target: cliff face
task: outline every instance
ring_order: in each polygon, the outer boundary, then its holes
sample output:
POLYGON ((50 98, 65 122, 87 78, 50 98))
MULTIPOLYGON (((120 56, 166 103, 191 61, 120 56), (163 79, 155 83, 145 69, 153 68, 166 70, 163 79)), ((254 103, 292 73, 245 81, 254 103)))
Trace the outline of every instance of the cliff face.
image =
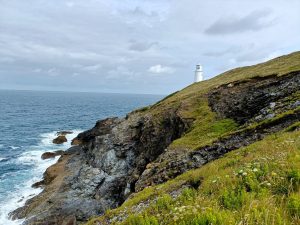
POLYGON ((216 159, 228 152, 250 144, 256 141, 263 139, 266 135, 277 132, 286 128, 300 120, 300 101, 297 97, 293 100, 290 99, 293 94, 300 90, 300 72, 294 72, 283 77, 269 76, 261 78, 257 77, 247 80, 234 82, 229 84, 223 85, 210 91, 207 95, 209 103, 211 109, 216 112, 218 118, 222 119, 227 118, 233 119, 243 129, 232 132, 228 134, 224 137, 220 136, 216 141, 208 145, 193 149, 193 151, 176 151, 176 154, 171 150, 160 155, 154 162, 140 177, 136 185, 136 189, 140 191, 151 184, 155 184, 162 183, 183 173, 188 170, 200 167, 208 162, 216 159), (290 110, 296 110, 277 119, 275 116, 290 110), (267 123, 255 124, 268 119, 271 119, 267 123))
POLYGON ((13 218, 29 218, 25 224, 63 224, 67 222, 78 221, 85 221, 94 215, 98 215, 103 213, 108 209, 117 207, 127 198, 129 194, 135 191, 135 183, 145 168, 148 163, 156 159, 174 139, 178 139, 189 126, 188 121, 182 120, 176 113, 176 109, 165 113, 160 121, 150 115, 145 115, 138 112, 128 115, 125 119, 114 118, 110 118, 97 122, 94 128, 78 135, 74 142, 80 143, 80 146, 69 149, 58 163, 47 169, 44 175, 45 190, 38 196, 29 201, 23 208, 18 209, 12 213, 13 218))
MULTIPOLYGON (((48 168, 44 175, 44 191, 39 195, 28 201, 25 206, 12 212, 12 218, 26 218, 24 224, 79 224, 96 215, 103 215, 107 209, 114 209, 131 201, 136 202, 130 210, 135 213, 148 207, 155 199, 148 197, 141 202, 138 197, 138 192, 147 192, 147 187, 152 187, 165 182, 175 182, 169 192, 173 198, 179 196, 185 188, 197 189, 203 179, 188 179, 177 181, 173 179, 180 175, 185 176, 186 172, 200 167, 223 156, 228 152, 247 146, 262 139, 271 134, 282 131, 300 121, 300 52, 254 66, 230 71, 211 80, 192 85, 181 91, 170 96, 150 107, 132 112, 125 118, 109 118, 97 122, 94 128, 79 134, 74 143, 79 145, 69 149, 60 159, 58 163, 48 168)), ((130 214, 119 213, 106 216, 99 220, 95 220, 95 224, 106 224, 125 221, 130 214)))

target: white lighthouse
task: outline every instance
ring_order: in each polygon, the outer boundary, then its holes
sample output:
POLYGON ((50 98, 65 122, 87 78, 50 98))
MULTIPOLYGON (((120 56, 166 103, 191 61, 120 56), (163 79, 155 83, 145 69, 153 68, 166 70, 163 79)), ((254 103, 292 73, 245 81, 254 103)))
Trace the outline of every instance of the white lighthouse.
POLYGON ((202 66, 198 64, 197 66, 196 64, 195 77, 194 81, 197 82, 203 81, 203 73, 202 66))

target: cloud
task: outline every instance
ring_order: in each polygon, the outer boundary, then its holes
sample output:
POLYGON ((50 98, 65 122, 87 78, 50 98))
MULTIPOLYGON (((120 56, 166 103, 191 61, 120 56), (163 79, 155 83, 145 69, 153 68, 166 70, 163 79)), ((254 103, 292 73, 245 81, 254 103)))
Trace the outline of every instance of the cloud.
POLYGON ((56 68, 51 68, 47 70, 47 74, 50 76, 54 76, 52 77, 59 76, 60 75, 59 70, 56 68))
POLYGON ((233 46, 228 48, 227 48, 223 50, 213 50, 213 49, 203 53, 204 56, 213 57, 217 57, 224 56, 228 54, 233 54, 237 53, 243 49, 239 46, 233 46))
POLYGON ((14 63, 15 61, 15 59, 10 57, 0 57, 0 63, 14 63))
POLYGON ((32 70, 32 72, 37 73, 41 73, 42 71, 42 69, 40 68, 36 68, 32 70))
POLYGON ((132 40, 130 41, 129 50, 140 52, 143 52, 148 50, 155 46, 159 45, 158 44, 157 42, 146 42, 140 41, 132 40))
POLYGON ((94 65, 84 66, 82 69, 82 70, 95 73, 97 71, 102 68, 102 65, 98 64, 94 65))
POLYGON ((271 11, 267 9, 263 9, 265 10, 260 10, 254 11, 247 15, 243 17, 238 18, 233 16, 231 17, 221 18, 215 22, 205 30, 205 33, 211 35, 223 35, 235 33, 240 33, 250 31, 257 31, 270 26, 274 24, 274 19, 270 19, 271 11))
POLYGON ((266 49, 262 49, 258 50, 257 49, 253 50, 250 50, 244 53, 242 53, 235 58, 236 62, 241 63, 248 63, 252 62, 257 63, 264 61, 269 60, 276 57, 280 56, 280 53, 275 51, 270 54, 270 50, 267 48, 266 49))
POLYGON ((36 86, 40 88, 44 87, 49 90, 96 91, 148 93, 170 93, 189 85, 193 80, 194 67, 199 61, 204 66, 206 78, 210 78, 227 69, 254 63, 276 53, 285 54, 299 49, 300 1, 296 0, 283 1, 265 0, 258 1, 248 0, 229 0, 224 5, 224 0, 199 1, 191 0, 109 0, 64 0, 38 1, 34 0, 18 1, 0 1, 0 88, 14 87, 28 89, 36 86))
POLYGON ((132 71, 129 69, 123 66, 117 66, 117 67, 109 71, 108 72, 106 76, 107 79, 114 80, 119 80, 125 77, 130 80, 136 78, 136 77, 138 74, 136 72, 132 71))
POLYGON ((71 8, 76 4, 74 2, 66 2, 66 6, 71 8))
POLYGON ((162 73, 170 74, 175 72, 175 69, 167 66, 163 66, 159 64, 157 65, 151 66, 148 70, 148 72, 156 74, 164 74, 162 73))

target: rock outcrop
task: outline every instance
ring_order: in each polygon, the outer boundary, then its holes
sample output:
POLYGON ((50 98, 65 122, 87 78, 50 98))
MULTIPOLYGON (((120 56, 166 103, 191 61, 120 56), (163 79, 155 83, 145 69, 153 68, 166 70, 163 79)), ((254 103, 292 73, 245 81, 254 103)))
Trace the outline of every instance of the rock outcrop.
POLYGON ((65 135, 60 135, 56 138, 52 140, 54 141, 51 141, 55 144, 62 144, 66 142, 67 142, 67 137, 66 139, 65 135))
POLYGON ((65 153, 64 152, 63 150, 57 150, 59 151, 51 152, 46 152, 41 155, 41 157, 44 161, 46 159, 55 158, 57 156, 59 156, 65 153))
POLYGON ((198 148, 192 151, 185 149, 176 150, 172 149, 160 155, 142 174, 136 184, 136 192, 150 185, 162 183, 179 175, 191 169, 197 168, 207 163, 220 157, 228 152, 248 145, 254 142, 262 139, 267 135, 283 130, 300 120, 300 111, 298 103, 298 98, 292 98, 293 94, 297 94, 300 90, 300 72, 296 72, 283 77, 270 76, 262 78, 258 77, 229 85, 223 85, 211 91, 208 96, 210 106, 217 114, 221 118, 232 118, 241 125, 241 129, 223 137, 209 145, 198 148), (281 115, 284 111, 289 113, 281 115), (267 119, 264 123, 258 123, 267 119))
POLYGON ((18 209, 12 213, 12 218, 29 218, 25 224, 64 224, 67 218, 76 218, 76 222, 86 221, 89 217, 103 213, 106 209, 118 207, 126 198, 130 193, 135 191, 135 183, 144 170, 147 164, 156 159, 174 139, 179 138, 189 127, 189 122, 182 120, 176 113, 176 109, 165 113, 163 120, 157 120, 150 115, 138 114, 140 113, 129 114, 125 119, 114 118, 110 118, 103 120, 97 122, 94 128, 78 135, 77 139, 82 145, 70 149, 59 159, 58 163, 48 168, 44 175, 44 179, 41 184, 45 186, 44 191, 39 195, 28 201, 24 207, 18 209))
MULTIPOLYGON (((148 186, 159 184, 175 177, 191 169, 199 167, 222 156, 228 152, 262 139, 267 135, 287 128, 300 120, 299 98, 300 84, 300 71, 288 73, 283 76, 270 75, 263 77, 254 76, 250 79, 226 82, 218 86, 211 86, 206 93, 183 95, 186 100, 170 100, 170 96, 163 101, 163 107, 152 110, 138 110, 131 113, 124 118, 110 118, 98 121, 93 128, 78 135, 72 142, 73 146, 63 154, 57 163, 48 168, 44 174, 44 179, 34 186, 44 186, 43 192, 26 202, 25 206, 18 209, 11 213, 12 218, 17 219, 25 218, 25 225, 50 225, 79 224, 86 221, 93 216, 102 214, 108 209, 115 208, 119 206, 133 193, 141 190, 148 186), (170 144, 193 129, 195 118, 194 114, 184 113, 186 108, 198 103, 198 97, 206 99, 208 103, 207 108, 216 115, 216 119, 233 119, 238 125, 238 129, 223 136, 219 137, 210 144, 193 149, 181 147, 171 149, 170 144), (194 100, 189 102, 189 98, 194 100)), ((62 133, 56 143, 64 141, 62 133)), ((193 106, 199 114, 198 106, 193 106)), ((160 102, 154 106, 159 106, 160 102)))

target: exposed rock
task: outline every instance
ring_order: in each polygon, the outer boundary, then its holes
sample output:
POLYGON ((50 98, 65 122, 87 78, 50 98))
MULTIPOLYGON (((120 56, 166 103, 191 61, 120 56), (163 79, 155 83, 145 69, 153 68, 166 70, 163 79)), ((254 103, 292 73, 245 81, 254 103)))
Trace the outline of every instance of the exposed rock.
POLYGON ((82 144, 80 140, 78 138, 74 138, 71 142, 71 145, 78 145, 82 144))
MULTIPOLYGON (((244 81, 238 81, 229 89, 227 85, 223 85, 210 92, 208 98, 210 107, 222 118, 231 118, 241 124, 245 123, 256 116, 262 114, 261 110, 266 108, 271 110, 276 106, 276 102, 298 91, 300 86, 300 76, 299 72, 293 72, 288 75, 280 77, 278 77, 276 75, 264 77, 257 77, 244 81)), ((265 111, 267 115, 272 113, 265 111)), ((262 118, 265 118, 263 114, 262 118)))
POLYGON ((31 218, 26 221, 26 224, 49 224, 42 221, 51 221, 55 217, 55 224, 61 225, 65 218, 69 216, 75 215, 77 222, 85 221, 91 216, 103 213, 106 209, 118 207, 134 189, 134 184, 144 170, 147 164, 157 158, 173 140, 181 136, 189 127, 189 123, 181 119, 176 113, 176 109, 165 113, 163 120, 157 120, 150 115, 131 114, 125 119, 111 118, 97 122, 94 128, 78 135, 77 138, 83 145, 70 148, 60 159, 57 163, 46 170, 43 181, 45 188, 41 194, 28 201, 25 206, 17 210, 12 213, 13 218, 31 218))
POLYGON ((43 160, 51 158, 55 158, 56 154, 53 152, 46 152, 42 154, 41 157, 43 160))
POLYGON ((68 134, 73 134, 73 131, 59 131, 55 134, 58 136, 66 136, 68 134))
MULTIPOLYGON (((276 112, 280 113, 294 108, 294 101, 287 101, 287 97, 300 90, 300 72, 284 77, 277 77, 272 76, 263 78, 256 78, 241 82, 237 82, 232 86, 225 85, 213 90, 209 93, 210 107, 215 110, 219 117, 224 118, 231 118, 240 123, 256 122, 265 119, 271 119, 276 116, 276 112), (266 109, 267 106, 273 108, 273 113, 266 109), (277 104, 278 109, 274 109, 277 104), (271 91, 272 95, 268 95, 271 91), (245 112, 241 110, 245 108, 245 112)), ((230 151, 250 144, 263 138, 267 135, 284 129, 296 122, 300 120, 300 111, 298 110, 293 114, 288 114, 274 121, 255 127, 237 132, 223 139, 216 141, 212 145, 203 147, 191 152, 186 149, 172 150, 160 155, 151 165, 147 166, 145 170, 135 185, 136 191, 140 191, 147 186, 162 183, 183 173, 191 169, 200 167, 210 161, 216 159, 230 151)))
POLYGON ((281 77, 271 76, 246 80, 242 82, 232 82, 228 85, 223 85, 206 94, 210 106, 220 118, 230 118, 242 125, 247 124, 254 124, 272 114, 273 120, 246 129, 242 129, 228 136, 220 138, 209 145, 200 147, 193 151, 189 149, 169 149, 168 147, 172 141, 182 136, 191 126, 192 121, 181 115, 178 109, 183 106, 179 103, 177 108, 167 108, 157 116, 146 111, 130 113, 126 118, 110 118, 96 122, 95 127, 78 135, 73 141, 74 146, 65 152, 54 166, 47 168, 42 183, 46 187, 41 194, 27 201, 25 206, 16 210, 11 214, 13 218, 26 218, 26 225, 46 225, 80 224, 92 216, 102 214, 108 209, 117 207, 125 201, 131 193, 141 190, 146 187, 166 181, 179 175, 190 169, 199 167, 210 161, 220 157, 227 152, 247 145, 261 139, 269 134, 286 128, 300 120, 300 112, 294 107, 296 100, 286 101, 287 97, 300 89, 300 72, 281 77), (276 118, 279 112, 295 109, 292 113, 276 118))
POLYGON ((52 143, 53 142, 55 144, 64 144, 62 143, 67 142, 67 138, 63 135, 58 136, 57 138, 53 139, 52 143))
POLYGON ((40 181, 39 181, 35 183, 30 187, 34 188, 39 188, 45 185, 44 180, 40 181))
POLYGON ((210 145, 199 148, 194 151, 184 154, 180 153, 175 156, 173 152, 168 152, 159 156, 154 167, 145 170, 136 183, 136 191, 139 191, 150 185, 162 183, 183 173, 191 169, 199 168, 205 164, 222 156, 228 152, 251 144, 262 139, 267 135, 284 129, 292 125, 296 122, 300 121, 300 110, 296 110, 294 114, 290 114, 268 123, 260 125, 256 127, 236 132, 229 136, 222 138, 210 145))
POLYGON ((59 151, 51 152, 46 152, 41 155, 41 157, 43 160, 51 158, 55 158, 57 156, 64 154, 64 151, 62 150, 57 150, 59 151))

